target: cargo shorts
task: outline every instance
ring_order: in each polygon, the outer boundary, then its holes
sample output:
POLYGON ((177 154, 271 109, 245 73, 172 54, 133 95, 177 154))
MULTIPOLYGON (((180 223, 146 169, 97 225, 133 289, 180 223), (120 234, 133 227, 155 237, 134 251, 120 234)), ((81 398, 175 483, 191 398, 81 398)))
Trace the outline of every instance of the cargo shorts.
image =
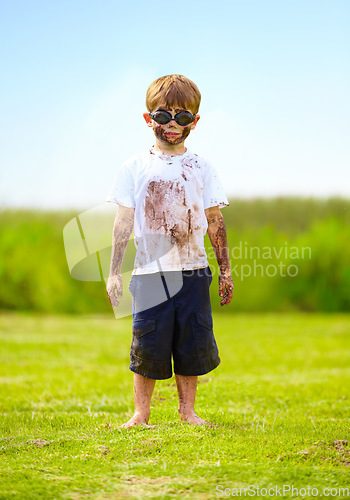
POLYGON ((133 275, 130 284, 129 289, 133 299, 133 335, 130 356, 130 370, 145 377, 153 379, 167 379, 172 377, 172 358, 175 374, 186 376, 196 376, 206 374, 218 366, 220 362, 217 345, 213 333, 213 323, 209 290, 212 279, 210 267, 187 271, 170 271, 141 275, 133 275))

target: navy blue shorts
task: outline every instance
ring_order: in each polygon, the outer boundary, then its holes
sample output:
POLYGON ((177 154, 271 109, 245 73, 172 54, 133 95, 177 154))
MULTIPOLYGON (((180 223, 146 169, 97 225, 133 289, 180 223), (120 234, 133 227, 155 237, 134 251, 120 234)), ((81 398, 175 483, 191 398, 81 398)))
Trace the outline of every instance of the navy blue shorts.
POLYGON ((209 267, 201 269, 186 271, 172 271, 143 275, 133 275, 130 284, 129 289, 133 298, 133 337, 130 355, 131 361, 130 370, 143 376, 153 379, 169 379, 172 375, 172 367, 171 358, 173 357, 175 375, 196 376, 206 374, 218 366, 220 362, 216 342, 214 337, 209 288, 212 281, 212 275, 209 267))

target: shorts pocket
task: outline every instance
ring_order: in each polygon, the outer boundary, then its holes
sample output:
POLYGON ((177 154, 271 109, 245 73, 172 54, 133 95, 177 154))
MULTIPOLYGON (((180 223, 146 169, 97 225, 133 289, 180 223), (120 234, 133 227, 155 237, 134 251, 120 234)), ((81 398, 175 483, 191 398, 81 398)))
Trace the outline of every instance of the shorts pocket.
POLYGON ((149 333, 153 332, 156 328, 156 319, 154 318, 144 319, 140 318, 133 321, 133 334, 134 334, 136 338, 140 338, 149 333))
POLYGON ((212 316, 210 312, 197 312, 195 313, 198 324, 210 330, 214 329, 213 328, 213 323, 212 316))
POLYGON ((196 343, 196 347, 197 353, 200 357, 206 355, 211 351, 216 348, 216 344, 213 332, 213 322, 211 312, 195 312, 192 317, 192 327, 196 343))

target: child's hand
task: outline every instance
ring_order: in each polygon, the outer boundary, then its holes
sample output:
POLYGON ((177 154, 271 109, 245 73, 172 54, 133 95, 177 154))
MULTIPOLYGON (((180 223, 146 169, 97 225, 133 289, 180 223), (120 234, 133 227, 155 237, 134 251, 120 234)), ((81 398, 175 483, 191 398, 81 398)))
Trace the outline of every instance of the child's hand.
POLYGON ((117 274, 117 275, 110 276, 108 279, 106 288, 108 293, 109 300, 112 306, 118 306, 119 304, 117 297, 122 297, 123 287, 121 274, 117 274))
POLYGON ((232 278, 230 271, 225 271, 227 272, 221 272, 219 276, 219 296, 224 298, 220 301, 221 306, 226 305, 230 303, 232 299, 234 286, 232 278))

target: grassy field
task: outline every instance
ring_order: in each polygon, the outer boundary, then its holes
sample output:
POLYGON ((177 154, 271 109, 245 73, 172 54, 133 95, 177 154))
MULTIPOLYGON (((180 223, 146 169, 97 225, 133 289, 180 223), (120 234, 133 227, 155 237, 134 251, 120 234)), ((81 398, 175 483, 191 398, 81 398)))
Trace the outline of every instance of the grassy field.
POLYGON ((330 496, 343 497, 335 489, 350 486, 349 403, 350 371, 350 316, 312 314, 238 314, 214 315, 214 325, 222 362, 216 371, 200 378, 196 406, 197 414, 217 424, 215 428, 197 428, 178 422, 175 378, 156 383, 150 422, 155 428, 118 429, 118 425, 131 416, 133 407, 132 374, 128 371, 131 318, 115 321, 113 314, 102 316, 44 316, 20 313, 5 313, 0 317, 1 339, 1 454, 0 499, 38 499, 189 498, 194 499, 226 498, 224 492, 239 495, 233 488, 248 488, 257 498, 279 496, 284 493, 267 495, 261 488, 285 488, 284 498, 296 497, 304 496, 302 488, 314 488, 308 496, 321 496, 324 488, 332 488, 330 496))

